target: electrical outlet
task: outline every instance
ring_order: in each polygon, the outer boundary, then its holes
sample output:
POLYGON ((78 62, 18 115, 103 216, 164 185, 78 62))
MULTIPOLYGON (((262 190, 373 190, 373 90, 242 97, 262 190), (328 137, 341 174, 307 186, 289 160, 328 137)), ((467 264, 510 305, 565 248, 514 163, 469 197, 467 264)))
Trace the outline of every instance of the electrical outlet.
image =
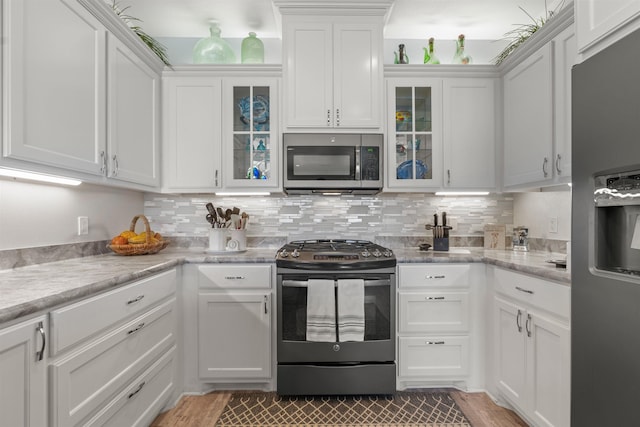
POLYGON ((551 217, 549 218, 548 231, 551 233, 557 233, 558 231, 558 221, 557 217, 551 217))
POLYGON ((78 235, 88 235, 89 231, 89 221, 88 217, 84 216, 79 216, 77 219, 78 231, 78 235))

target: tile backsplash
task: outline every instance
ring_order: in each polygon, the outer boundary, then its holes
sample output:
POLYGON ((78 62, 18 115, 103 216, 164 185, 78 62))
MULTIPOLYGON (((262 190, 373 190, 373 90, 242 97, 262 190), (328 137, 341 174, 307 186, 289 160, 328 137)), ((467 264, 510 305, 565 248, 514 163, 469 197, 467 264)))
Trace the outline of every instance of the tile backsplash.
POLYGON ((434 213, 446 212, 450 222, 458 223, 450 237, 466 243, 459 246, 482 246, 485 224, 505 224, 509 231, 513 226, 513 195, 502 194, 474 197, 443 197, 421 194, 407 193, 380 194, 373 196, 302 196, 218 197, 214 195, 172 195, 149 193, 145 195, 144 212, 155 230, 167 236, 192 238, 208 236, 209 225, 205 218, 207 211, 205 205, 208 201, 225 209, 236 206, 250 215, 247 233, 249 237, 278 237, 287 240, 319 238, 346 238, 385 241, 395 238, 405 238, 415 241, 431 238, 431 232, 425 229, 425 224, 432 223, 434 213), (467 244, 479 238, 479 243, 467 244))

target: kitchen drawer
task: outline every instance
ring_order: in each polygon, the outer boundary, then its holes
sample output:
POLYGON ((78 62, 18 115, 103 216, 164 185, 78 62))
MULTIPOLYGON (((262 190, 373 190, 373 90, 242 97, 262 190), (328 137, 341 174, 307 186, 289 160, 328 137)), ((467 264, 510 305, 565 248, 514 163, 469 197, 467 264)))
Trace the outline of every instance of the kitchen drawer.
POLYGON ((405 379, 411 379, 415 377, 444 377, 449 378, 469 375, 469 336, 426 336, 424 337, 399 337, 399 375, 405 379))
POLYGON ((51 365, 52 379, 51 393, 53 405, 53 416, 54 426, 75 426, 106 404, 113 395, 127 385, 175 342, 175 299, 171 299, 119 328, 108 333, 88 346, 81 348, 51 365))
POLYGON ((117 289, 55 310, 50 312, 51 332, 51 356, 55 355, 98 333, 106 330, 156 304, 163 299, 175 294, 176 286, 176 269, 147 278, 117 289))
POLYGON ((174 376, 175 368, 176 347, 174 346, 119 394, 97 414, 87 422, 85 426, 111 426, 116 427, 129 426, 133 427, 150 425, 166 404, 175 387, 175 380, 174 376))
POLYGON ((456 332, 467 332, 469 328, 469 292, 408 292, 400 291, 399 296, 399 333, 424 332, 431 333, 456 332))
POLYGON ((495 290, 499 293, 530 305, 548 311, 557 315, 568 319, 570 316, 570 309, 571 287, 508 270, 496 268, 494 276, 495 290))
POLYGON ((448 287, 468 287, 470 282, 470 274, 471 266, 468 264, 442 264, 434 263, 432 264, 403 264, 398 267, 399 284, 399 288, 424 288, 435 287, 439 288, 448 287))
POLYGON ((205 265, 198 266, 198 284, 201 289, 219 288, 236 289, 271 289, 271 265, 226 264, 217 266, 205 265))

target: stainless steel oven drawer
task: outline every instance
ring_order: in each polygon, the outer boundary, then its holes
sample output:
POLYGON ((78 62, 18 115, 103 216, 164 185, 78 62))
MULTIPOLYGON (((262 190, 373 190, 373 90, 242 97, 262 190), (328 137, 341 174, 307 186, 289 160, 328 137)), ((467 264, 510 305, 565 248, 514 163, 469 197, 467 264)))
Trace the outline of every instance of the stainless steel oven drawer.
POLYGON ((338 365, 278 365, 277 380, 277 394, 282 395, 352 395, 393 394, 396 390, 396 363, 382 364, 338 365))

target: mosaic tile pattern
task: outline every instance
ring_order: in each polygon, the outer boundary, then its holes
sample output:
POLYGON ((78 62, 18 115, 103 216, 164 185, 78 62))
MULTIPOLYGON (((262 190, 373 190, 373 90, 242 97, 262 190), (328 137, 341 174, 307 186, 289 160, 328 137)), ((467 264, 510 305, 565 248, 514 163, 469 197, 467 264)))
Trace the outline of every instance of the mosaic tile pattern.
POLYGON ((153 229, 167 236, 204 237, 208 235, 209 225, 205 219, 207 212, 204 204, 211 202, 217 207, 229 208, 236 206, 250 215, 247 236, 278 237, 288 240, 318 238, 346 238, 371 240, 380 242, 395 238, 409 238, 418 239, 431 238, 431 233, 425 229, 425 224, 433 222, 433 213, 446 212, 449 219, 457 220, 457 228, 451 231, 451 237, 470 241, 475 246, 479 237, 481 246, 485 224, 505 224, 508 230, 513 227, 513 195, 493 195, 478 197, 440 197, 422 194, 381 194, 373 196, 342 196, 336 197, 304 196, 218 197, 211 195, 169 195, 148 193, 145 197, 144 213, 152 225, 153 229))

